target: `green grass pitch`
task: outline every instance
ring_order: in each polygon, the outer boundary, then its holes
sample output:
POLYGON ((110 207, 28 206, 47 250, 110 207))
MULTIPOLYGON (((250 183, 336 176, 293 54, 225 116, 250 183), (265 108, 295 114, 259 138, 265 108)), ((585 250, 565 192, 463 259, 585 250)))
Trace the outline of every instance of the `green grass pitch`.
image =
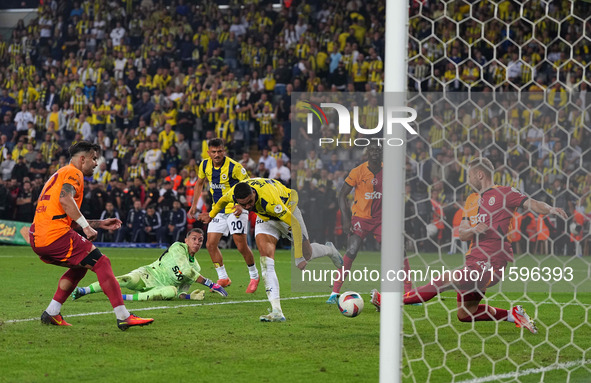
MULTIPOLYGON (((372 284, 345 285, 343 290, 354 289, 364 294, 366 307, 360 317, 349 319, 339 314, 337 308, 324 303, 330 289, 327 284, 323 292, 291 292, 292 273, 289 252, 277 252, 276 265, 281 286, 282 305, 287 319, 286 323, 259 323, 258 317, 267 312, 268 305, 262 282, 256 294, 244 294, 249 277, 240 254, 233 250, 224 250, 225 263, 233 282, 226 299, 207 292, 205 301, 125 302, 129 309, 137 315, 155 317, 155 324, 122 332, 116 328, 115 317, 105 296, 98 294, 65 303, 61 312, 74 327, 66 328, 42 326, 38 319, 54 293, 58 280, 64 269, 42 263, 28 247, 0 247, 0 348, 0 382, 79 381, 126 382, 174 381, 289 382, 312 381, 335 382, 378 382, 379 368, 379 315, 370 304, 367 293, 372 284)), ((568 367, 520 376, 518 382, 565 382, 588 382, 589 365, 576 364, 591 357, 591 328, 589 321, 591 294, 581 293, 573 301, 573 292, 533 292, 525 296, 518 292, 491 293, 488 304, 505 308, 519 301, 537 320, 541 332, 535 336, 506 323, 482 322, 473 324, 456 321, 455 294, 449 292, 423 306, 404 307, 404 355, 403 372, 405 382, 447 382, 489 377, 571 362, 568 367)), ((151 262, 160 255, 161 250, 143 249, 105 249, 117 276, 151 262)), ((212 279, 217 277, 206 251, 198 253, 203 275, 212 279)), ((418 267, 425 262, 436 266, 439 255, 423 253, 422 258, 411 257, 411 266, 418 267)), ((375 253, 360 254, 359 265, 376 263, 379 259, 375 253)), ((572 264, 579 274, 588 272, 587 262, 575 259, 572 264)), ((518 265, 536 265, 541 261, 533 256, 518 259, 518 265)), ((449 268, 462 262, 460 256, 445 257, 449 268)), ((81 284, 86 285, 97 279, 90 271, 81 284)), ((540 282, 534 290, 549 289, 540 282)), ((515 378, 505 378, 500 381, 515 381, 515 378)))

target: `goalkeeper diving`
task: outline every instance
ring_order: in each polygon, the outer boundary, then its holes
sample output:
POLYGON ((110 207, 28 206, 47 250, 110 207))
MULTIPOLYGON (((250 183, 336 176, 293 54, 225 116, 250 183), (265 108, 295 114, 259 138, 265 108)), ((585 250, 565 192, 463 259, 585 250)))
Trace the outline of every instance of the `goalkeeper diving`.
MULTIPOLYGON (((141 301, 154 300, 169 300, 173 298, 203 300, 204 296, 204 290, 195 290, 189 294, 189 288, 195 282, 199 283, 224 297, 228 295, 222 286, 204 277, 200 273, 201 268, 195 256, 203 244, 204 232, 197 228, 189 231, 186 236, 184 243, 180 242, 173 243, 157 260, 150 264, 134 270, 127 274, 116 277, 120 287, 135 291, 135 294, 122 294, 124 300, 137 300, 141 301)), ((70 296, 75 300, 85 295, 103 292, 98 281, 86 287, 77 287, 70 296)))

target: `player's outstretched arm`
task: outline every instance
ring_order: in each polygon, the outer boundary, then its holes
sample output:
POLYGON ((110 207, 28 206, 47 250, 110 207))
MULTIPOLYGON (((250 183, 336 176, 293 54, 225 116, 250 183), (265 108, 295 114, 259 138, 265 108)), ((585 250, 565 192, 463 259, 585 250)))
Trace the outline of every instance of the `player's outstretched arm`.
POLYGON ((218 200, 218 202, 213 205, 209 215, 210 218, 214 218, 217 214, 224 210, 227 204, 233 201, 233 189, 231 189, 218 200))
POLYGON ((68 183, 64 183, 60 192, 59 201, 63 209, 67 215, 81 227, 84 233, 89 240, 93 241, 97 236, 97 231, 93 228, 92 228, 88 222, 82 214, 79 209, 74 198, 76 192, 75 187, 68 183))
POLYGON ((554 215, 558 215, 564 219, 568 219, 568 216, 564 210, 560 208, 550 206, 547 203, 530 198, 523 204, 524 208, 532 211, 538 214, 548 215, 549 214, 554 215))
POLYGON ((202 192, 204 184, 204 179, 202 178, 198 178, 194 188, 194 192, 193 199, 191 207, 188 212, 188 217, 192 219, 197 217, 195 216, 197 209, 197 204, 202 192))
POLYGON ((116 230, 120 228, 122 224, 121 220, 117 218, 107 218, 109 219, 95 220, 88 220, 88 222, 92 228, 97 229, 95 228, 100 228, 106 230, 116 230))
POLYGON ((285 205, 275 205, 278 206, 282 206, 283 212, 279 212, 280 220, 290 225, 292 232, 293 243, 294 249, 294 256, 298 267, 305 267, 306 263, 301 261, 304 257, 303 250, 303 239, 301 226, 299 222, 285 205))

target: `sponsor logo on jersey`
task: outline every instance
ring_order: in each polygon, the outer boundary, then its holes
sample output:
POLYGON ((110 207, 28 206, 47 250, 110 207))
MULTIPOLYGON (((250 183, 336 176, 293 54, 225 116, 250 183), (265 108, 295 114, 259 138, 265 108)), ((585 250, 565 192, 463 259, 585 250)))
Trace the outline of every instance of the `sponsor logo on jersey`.
POLYGON ((211 182, 210 187, 213 190, 222 190, 224 189, 224 185, 220 184, 212 183, 211 182))
POLYGON ((485 213, 480 213, 475 216, 470 216, 470 220, 472 225, 475 225, 479 223, 483 223, 486 222, 487 216, 487 214, 485 213))
POLYGON ((383 193, 374 191, 375 192, 369 192, 365 193, 365 199, 368 200, 380 199, 382 198, 382 194, 383 193))
POLYGON ((183 280, 183 275, 181 271, 180 270, 179 266, 176 266, 172 268, 173 273, 174 272, 175 276, 179 282, 183 280))

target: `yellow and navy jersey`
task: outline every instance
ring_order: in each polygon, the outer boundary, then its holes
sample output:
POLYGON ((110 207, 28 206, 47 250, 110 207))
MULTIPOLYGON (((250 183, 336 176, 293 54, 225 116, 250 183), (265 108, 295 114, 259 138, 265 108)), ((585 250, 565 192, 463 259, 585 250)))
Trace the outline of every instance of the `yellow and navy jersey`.
MULTIPOLYGON (((303 258, 302 245, 303 240, 301 223, 294 217, 293 213, 297 207, 298 199, 298 195, 296 191, 287 187, 275 180, 264 178, 253 178, 244 181, 256 192, 253 210, 262 221, 277 220, 289 225, 291 229, 293 241, 295 259, 303 258)), ((209 214, 212 218, 226 207, 230 203, 235 202, 234 195, 234 188, 232 188, 215 204, 209 214)))
POLYGON ((162 152, 166 152, 171 146, 178 142, 178 138, 175 132, 176 131, 171 130, 171 131, 167 133, 165 129, 159 133, 158 139, 162 152))
POLYGON ((230 141, 229 140, 228 138, 232 136, 235 130, 234 127, 232 120, 227 120, 224 122, 221 120, 219 120, 216 125, 215 132, 216 137, 222 139, 226 142, 230 141))
MULTIPOLYGON (((286 211, 293 212, 297 206, 298 199, 296 191, 285 186, 281 183, 275 180, 263 178, 252 178, 244 181, 256 192, 256 202, 253 210, 262 221, 275 220, 285 221, 286 211)), ((215 203, 210 214, 212 218, 223 209, 226 205, 234 202, 234 187, 215 203)), ((292 222, 285 222, 290 225, 292 222)))
MULTIPOLYGON (((218 202, 226 192, 227 192, 235 185, 240 182, 249 178, 248 174, 245 168, 239 163, 230 158, 225 157, 222 165, 216 168, 211 159, 206 159, 201 162, 198 172, 198 177, 207 180, 209 184, 210 190, 214 204, 218 202)), ((233 209, 233 203, 229 203, 225 208, 225 213, 231 213, 233 209)))

